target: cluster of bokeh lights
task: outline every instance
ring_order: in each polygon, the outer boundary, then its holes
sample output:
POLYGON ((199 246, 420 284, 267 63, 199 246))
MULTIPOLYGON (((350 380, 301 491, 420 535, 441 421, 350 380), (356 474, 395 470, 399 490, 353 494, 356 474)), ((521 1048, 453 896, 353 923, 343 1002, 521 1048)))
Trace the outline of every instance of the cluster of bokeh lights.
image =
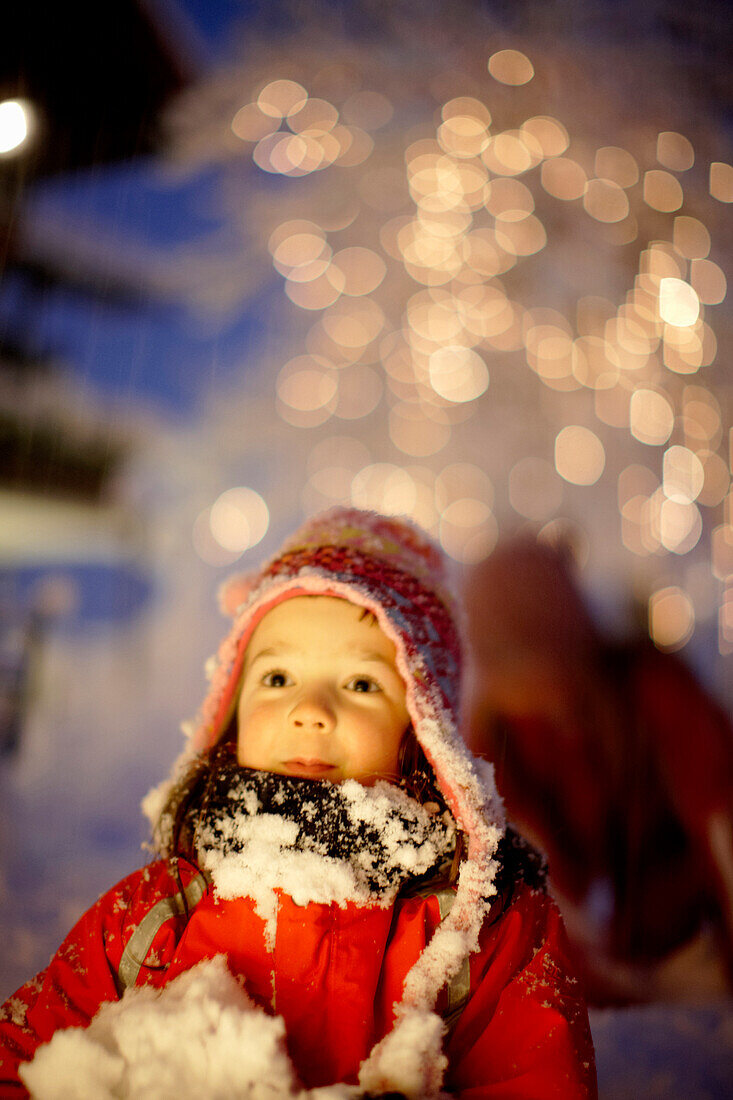
MULTIPOLYGON (((700 374, 716 358, 717 342, 707 311, 725 300, 727 285, 723 269, 710 257, 713 234, 700 218, 685 212, 685 175, 696 163, 694 144, 680 132, 658 132, 654 162, 613 144, 581 156, 561 119, 535 113, 508 128, 496 128, 489 106, 474 96, 456 96, 441 104, 431 135, 405 138, 394 129, 395 106, 381 91, 354 91, 336 103, 310 94, 304 82, 280 77, 261 84, 231 118, 231 136, 265 173, 290 177, 359 168, 331 182, 359 197, 351 213, 341 204, 328 214, 287 219, 270 231, 266 246, 290 301, 312 319, 302 352, 281 366, 275 384, 278 413, 289 424, 304 429, 361 420, 385 404, 389 439, 403 460, 378 463, 356 436, 336 432, 313 446, 303 500, 308 510, 339 501, 415 517, 459 562, 475 562, 491 550, 499 534, 491 480, 476 464, 441 462, 440 454, 489 393, 491 357, 517 353, 547 391, 590 393, 597 424, 568 423, 555 434, 553 455, 526 455, 508 471, 508 500, 515 513, 536 524, 550 524, 562 505, 567 486, 594 486, 609 468, 603 438, 613 428, 650 449, 648 461, 627 466, 617 479, 620 538, 627 551, 639 557, 688 554, 710 530, 710 575, 724 586, 718 612, 721 653, 733 650, 733 530, 731 526, 730 447, 719 402, 700 374), (599 225, 607 242, 622 247, 640 239, 645 217, 669 230, 639 248, 637 274, 621 302, 587 294, 570 311, 527 305, 509 292, 507 276, 547 248, 550 228, 537 209, 552 200, 599 225), (357 221, 359 206, 368 208, 373 221, 357 221), (720 508, 717 526, 703 511, 720 508), (348 230, 348 241, 338 248, 334 240, 348 230)), ((257 543, 267 529, 266 504, 252 489, 231 489, 197 520, 197 549, 208 561, 221 562, 257 543)), ((665 585, 652 594, 649 605, 649 633, 662 648, 682 647, 694 633, 696 599, 681 587, 665 585)), ((489 78, 509 88, 527 86, 536 75, 531 60, 518 50, 500 50, 488 59, 489 78)), ((733 166, 714 160, 708 168, 708 194, 718 203, 733 202, 733 166)))

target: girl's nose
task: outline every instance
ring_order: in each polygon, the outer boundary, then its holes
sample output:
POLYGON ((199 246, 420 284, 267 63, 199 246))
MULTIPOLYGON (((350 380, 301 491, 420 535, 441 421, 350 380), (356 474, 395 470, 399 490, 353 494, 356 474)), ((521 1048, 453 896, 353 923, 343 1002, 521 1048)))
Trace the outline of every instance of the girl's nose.
POLYGON ((314 691, 304 694, 293 706, 290 717, 293 727, 304 730, 313 730, 321 732, 331 732, 335 725, 335 714, 333 709, 325 695, 314 691))

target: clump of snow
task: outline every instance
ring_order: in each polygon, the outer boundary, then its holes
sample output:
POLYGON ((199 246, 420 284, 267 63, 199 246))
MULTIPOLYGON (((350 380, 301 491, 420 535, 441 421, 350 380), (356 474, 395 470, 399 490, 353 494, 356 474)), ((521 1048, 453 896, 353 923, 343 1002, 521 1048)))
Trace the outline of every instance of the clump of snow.
POLYGON ((449 815, 432 814, 404 791, 383 781, 367 788, 352 779, 338 785, 234 768, 223 773, 196 836, 200 863, 210 874, 220 898, 251 897, 266 926, 269 942, 273 943, 279 891, 290 895, 297 904, 391 904, 406 878, 424 875, 450 857, 455 847, 455 827, 449 815))
POLYGON ((21 1068, 21 1077, 35 1100, 193 1100, 290 1100, 312 1096, 313 1100, 344 1100, 355 1091, 345 1085, 309 1092, 301 1090, 285 1048, 285 1023, 254 1006, 228 969, 223 955, 196 965, 160 991, 147 987, 129 990, 119 1002, 105 1004, 87 1029, 71 1028, 57 1032, 51 1041, 38 1049, 34 1060, 21 1068))
POLYGON ((402 1093, 410 1100, 429 1100, 440 1095, 441 1083, 448 1062, 441 1048, 445 1026, 443 1020, 434 1012, 409 1008, 401 1014, 394 1028, 372 1051, 361 1067, 359 1075, 360 1084, 365 1091, 377 1095, 390 1092, 402 1093))

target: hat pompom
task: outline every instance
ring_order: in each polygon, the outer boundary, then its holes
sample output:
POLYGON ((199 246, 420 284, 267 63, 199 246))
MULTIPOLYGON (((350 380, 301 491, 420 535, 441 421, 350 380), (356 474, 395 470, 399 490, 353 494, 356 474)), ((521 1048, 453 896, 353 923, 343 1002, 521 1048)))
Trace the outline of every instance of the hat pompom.
POLYGON ((220 587, 218 593, 218 603, 222 614, 234 618, 239 610, 246 601, 260 578, 259 572, 252 572, 248 573, 236 574, 227 579, 220 587))

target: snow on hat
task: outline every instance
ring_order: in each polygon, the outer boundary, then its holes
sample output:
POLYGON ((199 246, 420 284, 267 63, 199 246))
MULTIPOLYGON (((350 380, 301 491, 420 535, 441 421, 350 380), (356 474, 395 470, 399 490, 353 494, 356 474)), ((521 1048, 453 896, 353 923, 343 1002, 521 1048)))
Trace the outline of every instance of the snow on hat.
MULTIPOLYGON (((468 837, 468 856, 461 867, 453 909, 406 978, 403 1000, 396 1010, 398 1026, 377 1046, 363 1068, 365 1087, 376 1088, 391 1064, 408 1033, 415 1051, 415 1013, 425 1018, 425 1036, 435 1022, 431 1011, 440 988, 457 974, 469 953, 478 949, 478 935, 494 889, 495 853, 504 828, 503 808, 495 790, 492 766, 471 756, 459 732, 459 700, 461 676, 461 640, 457 621, 458 609, 448 583, 446 559, 425 533, 405 519, 340 506, 309 519, 257 573, 231 577, 220 592, 223 611, 233 616, 233 626, 209 666, 210 687, 196 720, 186 727, 190 743, 174 768, 177 776, 195 754, 215 745, 226 729, 236 704, 246 648, 255 628, 269 610, 287 598, 304 595, 325 595, 343 598, 372 612, 384 633, 395 645, 397 666, 406 686, 406 702, 415 735, 434 771, 438 785, 459 827, 468 837)), ((163 790, 144 807, 153 818, 163 790)), ((439 1030, 428 1044, 439 1043, 439 1030)))

